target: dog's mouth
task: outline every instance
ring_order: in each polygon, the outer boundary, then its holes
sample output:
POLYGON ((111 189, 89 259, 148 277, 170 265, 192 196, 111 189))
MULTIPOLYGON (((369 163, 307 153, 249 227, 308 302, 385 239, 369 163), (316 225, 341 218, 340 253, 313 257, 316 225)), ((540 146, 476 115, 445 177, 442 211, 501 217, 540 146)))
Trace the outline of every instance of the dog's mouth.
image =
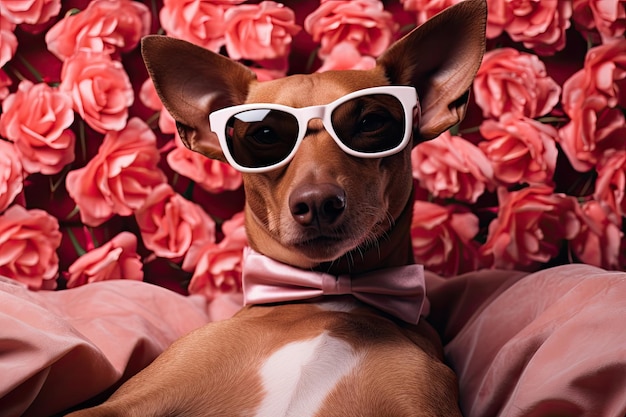
POLYGON ((368 246, 368 242, 377 242, 378 240, 372 234, 376 227, 370 227, 368 232, 359 228, 347 230, 336 231, 327 233, 310 231, 310 233, 303 233, 289 241, 287 245, 296 251, 302 254, 313 261, 320 262, 330 262, 335 261, 350 252, 358 248, 364 248, 368 246))
POLYGON ((287 242, 287 246, 304 255, 313 261, 322 262, 330 261, 336 259, 353 248, 359 242, 355 242, 354 237, 350 238, 345 234, 337 232, 326 234, 315 232, 303 233, 287 242))

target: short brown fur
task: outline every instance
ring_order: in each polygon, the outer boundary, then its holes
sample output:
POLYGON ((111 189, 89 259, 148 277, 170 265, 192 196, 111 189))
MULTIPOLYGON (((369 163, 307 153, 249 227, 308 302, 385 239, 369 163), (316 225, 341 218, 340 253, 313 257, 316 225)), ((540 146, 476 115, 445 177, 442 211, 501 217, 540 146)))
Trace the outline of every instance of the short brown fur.
MULTIPOLYGON (((400 322, 364 305, 345 312, 312 302, 246 307, 232 319, 207 325, 180 339, 143 371, 128 381, 103 405, 71 414, 75 417, 100 416, 253 416, 265 393, 258 370, 270 354, 290 342, 310 339, 324 332, 349 344, 364 360, 337 383, 318 410, 316 416, 460 416, 455 374, 443 363, 442 347, 433 329, 423 319, 415 326, 400 322)), ((485 0, 467 0, 441 13, 392 46, 378 61, 376 68, 368 71, 345 71, 293 76, 259 84, 250 70, 230 60, 183 41, 157 36, 146 37, 142 44, 145 62, 161 99, 176 120, 182 141, 189 147, 214 159, 225 160, 216 137, 208 125, 208 114, 223 107, 254 102, 278 103, 296 107, 326 104, 346 94, 364 88, 393 84, 415 86, 422 109, 416 114, 413 145, 435 137, 463 119, 468 92, 484 52, 485 0)), ((317 120, 312 120, 307 135, 293 160, 286 167, 268 173, 244 175, 246 225, 250 246, 262 254, 293 266, 338 274, 363 272, 413 263, 410 235, 412 204, 411 147, 383 159, 358 159, 340 150, 317 120), (341 219, 342 240, 336 242, 314 239, 302 244, 310 230, 296 221, 287 201, 302 187, 317 188, 329 183, 345 192, 347 204, 341 219)), ((357 305, 350 296, 334 297, 335 302, 357 305)))

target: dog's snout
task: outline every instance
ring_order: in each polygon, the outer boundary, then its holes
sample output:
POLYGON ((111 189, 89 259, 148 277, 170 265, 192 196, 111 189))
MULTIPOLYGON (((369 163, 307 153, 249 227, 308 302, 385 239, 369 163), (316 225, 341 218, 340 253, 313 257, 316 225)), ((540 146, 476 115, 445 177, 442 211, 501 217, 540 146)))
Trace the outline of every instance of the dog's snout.
POLYGON ((334 184, 325 183, 321 184, 310 184, 302 185, 293 190, 289 198, 289 208, 294 219, 300 224, 304 226, 313 226, 320 227, 331 226, 339 220, 345 210, 346 204, 346 195, 344 189, 334 184))

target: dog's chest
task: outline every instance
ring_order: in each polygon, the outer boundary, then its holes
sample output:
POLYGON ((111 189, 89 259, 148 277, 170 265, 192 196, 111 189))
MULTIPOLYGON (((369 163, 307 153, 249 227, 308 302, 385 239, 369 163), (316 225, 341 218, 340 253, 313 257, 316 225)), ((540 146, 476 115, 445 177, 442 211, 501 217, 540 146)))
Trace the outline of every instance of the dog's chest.
POLYGON ((259 417, 264 416, 296 416, 300 417, 313 416, 323 407, 327 398, 341 380, 353 374, 363 359, 363 354, 356 351, 345 340, 329 335, 327 331, 311 339, 290 342, 278 348, 263 363, 259 371, 264 392, 261 404, 254 415, 259 417))

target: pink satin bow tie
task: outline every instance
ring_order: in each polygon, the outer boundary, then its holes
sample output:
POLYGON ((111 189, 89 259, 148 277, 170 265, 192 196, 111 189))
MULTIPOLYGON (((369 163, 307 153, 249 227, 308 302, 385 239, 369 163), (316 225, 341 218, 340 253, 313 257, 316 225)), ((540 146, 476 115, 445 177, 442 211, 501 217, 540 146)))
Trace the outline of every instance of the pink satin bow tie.
POLYGON ((379 270, 353 276, 343 275, 337 277, 326 273, 304 270, 281 263, 258 253, 247 247, 244 252, 243 265, 243 288, 245 305, 284 302, 310 299, 325 295, 337 295, 350 294, 361 301, 410 323, 417 324, 425 304, 428 310, 428 302, 425 296, 425 285, 422 265, 410 265, 379 270))

